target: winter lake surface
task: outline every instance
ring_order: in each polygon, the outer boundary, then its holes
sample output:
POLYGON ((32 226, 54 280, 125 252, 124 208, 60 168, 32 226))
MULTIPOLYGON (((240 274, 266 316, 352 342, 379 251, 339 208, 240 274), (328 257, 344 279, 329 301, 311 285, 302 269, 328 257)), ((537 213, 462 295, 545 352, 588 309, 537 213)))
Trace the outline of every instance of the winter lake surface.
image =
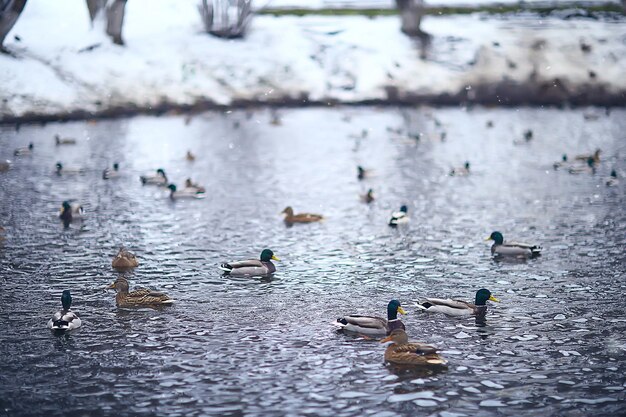
POLYGON ((626 220, 624 179, 614 188, 604 185, 612 167, 626 175, 626 109, 577 109, 345 108, 341 107, 217 112, 188 116, 141 117, 106 121, 0 127, 0 160, 12 159, 11 169, 0 173, 0 282, 0 315, 4 331, 0 335, 0 416, 71 415, 362 416, 623 415, 626 411, 626 317, 624 313, 626 220), (446 371, 408 370, 383 365, 384 346, 375 341, 336 332, 330 323, 341 315, 356 312, 383 315, 389 299, 398 298, 409 313, 403 319, 411 339, 439 345, 450 364, 446 371), (160 310, 115 308, 114 293, 101 290, 118 277, 110 262, 121 244, 138 254, 140 266, 126 275, 132 288, 141 286, 162 290, 178 301, 174 306, 160 310), (412 304, 422 296, 469 298, 483 286, 502 301, 491 305, 486 326, 477 326, 473 320, 422 314, 412 304), (282 258, 272 279, 222 277, 217 267, 221 261, 257 257, 266 246, 282 258), (164 189, 140 185, 139 175, 162 167, 179 187, 188 176, 207 187, 205 200, 171 201, 164 189), (524 262, 493 261, 485 237, 497 229, 507 238, 542 244, 544 256, 524 262), (45 323, 59 307, 62 290, 70 289, 84 326, 68 335, 54 336, 45 323), (551 167, 564 153, 572 156, 602 148, 602 160, 596 173, 571 174, 551 167), (319 212, 328 218, 324 223, 286 227, 278 213, 289 204, 297 211, 319 212), (86 219, 65 229, 57 217, 61 202, 72 197, 85 204, 86 219), (394 230, 386 226, 390 212, 408 204, 411 223, 394 230), (55 175, 55 162, 86 169, 82 175, 55 175), (107 181, 101 178, 103 168, 119 161, 122 177, 107 181), (470 160, 472 175, 452 178, 449 170, 470 160), (34 155, 14 158, 13 149, 34 142, 34 155), (75 146, 54 146, 53 134, 77 138, 75 146), (371 187, 378 200, 367 206, 358 196, 371 187), (372 170, 370 178, 357 180, 357 164, 372 170), (197 155, 194 163, 184 159, 187 149, 197 155), (532 129, 533 139, 525 143, 525 130, 532 129))

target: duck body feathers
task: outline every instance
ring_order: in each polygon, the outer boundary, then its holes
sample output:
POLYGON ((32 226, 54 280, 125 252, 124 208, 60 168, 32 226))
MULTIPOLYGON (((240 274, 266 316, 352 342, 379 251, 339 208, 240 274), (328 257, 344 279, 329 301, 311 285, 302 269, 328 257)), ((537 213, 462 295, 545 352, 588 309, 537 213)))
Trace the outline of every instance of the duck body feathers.
POLYGON ((50 330, 63 332, 73 330, 81 326, 82 323, 80 319, 77 314, 70 310, 61 310, 55 313, 54 313, 53 317, 49 320, 47 325, 50 330))
POLYGON ((389 336, 381 340, 381 343, 394 342, 385 349, 384 360, 389 363, 400 365, 425 366, 446 366, 448 362, 436 352, 439 350, 434 346, 418 342, 410 342, 404 330, 393 330, 389 336))
POLYGON ((391 331, 399 328, 405 330, 405 326, 400 319, 389 321, 381 317, 358 315, 348 315, 336 320, 334 324, 338 327, 346 331, 364 334, 374 336, 381 336, 388 335, 391 331))
POLYGON ((226 274, 234 276, 263 276, 271 274, 276 271, 276 266, 270 261, 264 261, 252 259, 251 260, 237 261, 233 262, 223 263, 220 267, 226 274))
POLYGON ((309 223, 316 222, 320 221, 324 219, 322 215, 310 213, 304 213, 294 214, 292 207, 287 207, 283 210, 282 214, 284 214, 284 221, 287 223, 309 223))
POLYGON ((422 303, 416 303, 415 306, 425 311, 432 313, 441 313, 450 316, 465 316, 476 315, 477 311, 475 305, 461 300, 446 299, 430 298, 426 298, 426 301, 422 303))
POLYGON ((542 250, 541 246, 528 244, 519 242, 505 242, 502 244, 498 244, 494 243, 491 248, 491 253, 496 256, 500 255, 503 256, 526 257, 532 257, 539 256, 542 250))

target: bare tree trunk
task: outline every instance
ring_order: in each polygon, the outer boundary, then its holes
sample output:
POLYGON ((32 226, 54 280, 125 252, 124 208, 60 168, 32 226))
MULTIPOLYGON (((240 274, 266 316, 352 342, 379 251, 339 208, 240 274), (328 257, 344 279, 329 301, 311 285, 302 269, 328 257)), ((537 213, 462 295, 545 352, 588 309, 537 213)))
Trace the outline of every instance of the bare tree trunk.
POLYGON ((93 22, 98 12, 104 8, 106 4, 106 0, 86 0, 89 13, 91 22, 93 22))
POLYGON ((124 45, 124 42, 122 38, 122 29, 124 17, 125 10, 126 0, 114 0, 112 4, 107 8, 106 14, 107 20, 106 33, 112 37, 114 43, 120 45, 124 45))
POLYGON ((8 53, 8 52, 3 45, 5 38, 17 21, 26 4, 26 0, 8 0, 2 1, 0 0, 0 52, 4 53, 8 53))
POLYGON ((423 0, 396 0, 397 7, 400 13, 401 23, 401 31, 410 36, 420 36, 424 34, 420 27, 422 17, 424 13, 424 5, 423 0))
POLYGON ((205 30, 207 32, 219 37, 232 38, 243 37, 252 16, 251 0, 203 0, 198 7, 205 30))

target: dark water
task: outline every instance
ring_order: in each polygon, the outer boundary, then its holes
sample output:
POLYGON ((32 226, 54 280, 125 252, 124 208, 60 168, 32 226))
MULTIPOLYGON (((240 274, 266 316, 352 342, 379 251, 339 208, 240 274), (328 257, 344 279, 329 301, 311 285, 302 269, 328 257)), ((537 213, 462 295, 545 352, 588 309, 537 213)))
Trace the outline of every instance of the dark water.
POLYGON ((55 415, 395 416, 586 415, 616 415, 626 413, 626 318, 624 314, 626 221, 624 180, 616 187, 604 186, 611 167, 626 174, 626 111, 533 109, 502 110, 337 108, 329 109, 280 110, 281 126, 271 125, 269 111, 202 114, 186 122, 183 116, 27 126, 18 131, 0 127, 0 159, 13 159, 13 169, 0 174, 0 225, 6 229, 0 248, 1 314, 0 416, 55 415), (336 333, 328 324, 342 314, 355 312, 383 314, 390 298, 399 298, 410 313, 404 320, 411 338, 439 345, 450 362, 448 371, 436 374, 390 368, 382 364, 384 347, 376 342, 336 333), (115 308, 114 295, 100 290, 118 276, 109 263, 122 243, 138 255, 141 267, 126 275, 132 285, 161 289, 178 301, 173 307, 162 310, 124 310, 115 308), (487 327, 477 327, 472 320, 420 315, 412 302, 424 295, 469 298, 483 286, 503 301, 490 309, 487 327), (255 257, 267 246, 282 259, 272 280, 222 278, 217 268, 219 261, 255 257), (140 186, 138 174, 162 167, 179 186, 189 176, 208 187, 207 199, 172 202, 161 188, 140 186), (544 245, 544 257, 526 262, 495 262, 484 239, 494 229, 506 236, 544 245), (65 288, 70 289, 84 326, 67 336, 55 337, 45 327, 65 288), (564 152, 573 155, 600 147, 604 152, 597 174, 571 175, 550 166, 564 152), (62 200, 78 198, 88 211, 86 220, 65 230, 56 217, 62 200), (286 206, 327 215, 325 223, 285 227, 278 213, 286 206), (386 224, 390 212, 407 203, 412 222, 393 231, 386 224), (58 177, 52 173, 57 161, 87 169, 84 175, 58 177), (101 180, 101 169, 118 160, 124 176, 112 181, 101 180), (449 177, 447 172, 469 159, 473 172, 469 177, 449 177), (35 142, 33 157, 12 157, 13 148, 35 142), (76 146, 54 147, 53 134, 78 138, 76 146), (388 132, 387 127, 406 127, 411 134, 423 133, 419 141, 388 132), (355 171, 357 164, 375 170, 371 178, 359 183, 355 171), (379 199, 369 206, 358 199, 371 186, 379 199), (527 128, 534 131, 532 143, 516 145, 527 128), (188 148, 198 156, 194 163, 184 160, 188 148))

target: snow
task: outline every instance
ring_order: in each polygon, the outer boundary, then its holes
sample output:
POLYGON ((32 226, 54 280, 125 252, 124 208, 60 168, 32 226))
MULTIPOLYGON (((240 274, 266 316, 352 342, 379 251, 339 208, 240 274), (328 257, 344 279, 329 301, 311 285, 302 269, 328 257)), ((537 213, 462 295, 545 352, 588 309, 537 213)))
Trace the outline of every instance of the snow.
MULTIPOLYGON (((260 1, 256 0, 253 4, 255 8, 300 8, 311 9, 334 8, 376 8, 387 9, 395 7, 395 0, 264 0, 260 1)), ((428 6, 470 6, 490 4, 516 4, 521 2, 518 0, 433 0, 424 2, 428 6)), ((550 1, 542 0, 524 0, 524 3, 561 4, 571 4, 577 2, 574 0, 554 0, 550 1)), ((619 0, 583 0, 578 3, 619 3, 619 0)))
POLYGON ((626 78, 622 76, 626 54, 626 45, 623 41, 623 21, 545 18, 524 14, 485 19, 480 14, 437 17, 427 16, 422 28, 433 36, 429 47, 422 51, 418 43, 399 32, 399 17, 294 17, 256 16, 245 40, 223 40, 203 33, 195 1, 163 0, 128 2, 123 35, 127 46, 115 46, 104 36, 101 21, 91 28, 86 7, 76 7, 76 0, 31 0, 4 44, 18 57, 0 56, 0 119, 33 113, 52 115, 79 110, 95 112, 114 106, 149 107, 159 103, 192 104, 200 100, 226 105, 238 100, 266 101, 281 97, 300 98, 321 102, 329 100, 358 101, 387 98, 388 87, 418 95, 453 94, 477 84, 510 80, 524 83, 534 71, 536 80, 558 80, 574 85, 590 83, 589 69, 598 74, 593 83, 604 84, 609 92, 626 91, 626 78), (582 40, 592 46, 591 52, 583 52, 580 47, 582 40), (80 51, 97 44, 92 51, 80 51))

